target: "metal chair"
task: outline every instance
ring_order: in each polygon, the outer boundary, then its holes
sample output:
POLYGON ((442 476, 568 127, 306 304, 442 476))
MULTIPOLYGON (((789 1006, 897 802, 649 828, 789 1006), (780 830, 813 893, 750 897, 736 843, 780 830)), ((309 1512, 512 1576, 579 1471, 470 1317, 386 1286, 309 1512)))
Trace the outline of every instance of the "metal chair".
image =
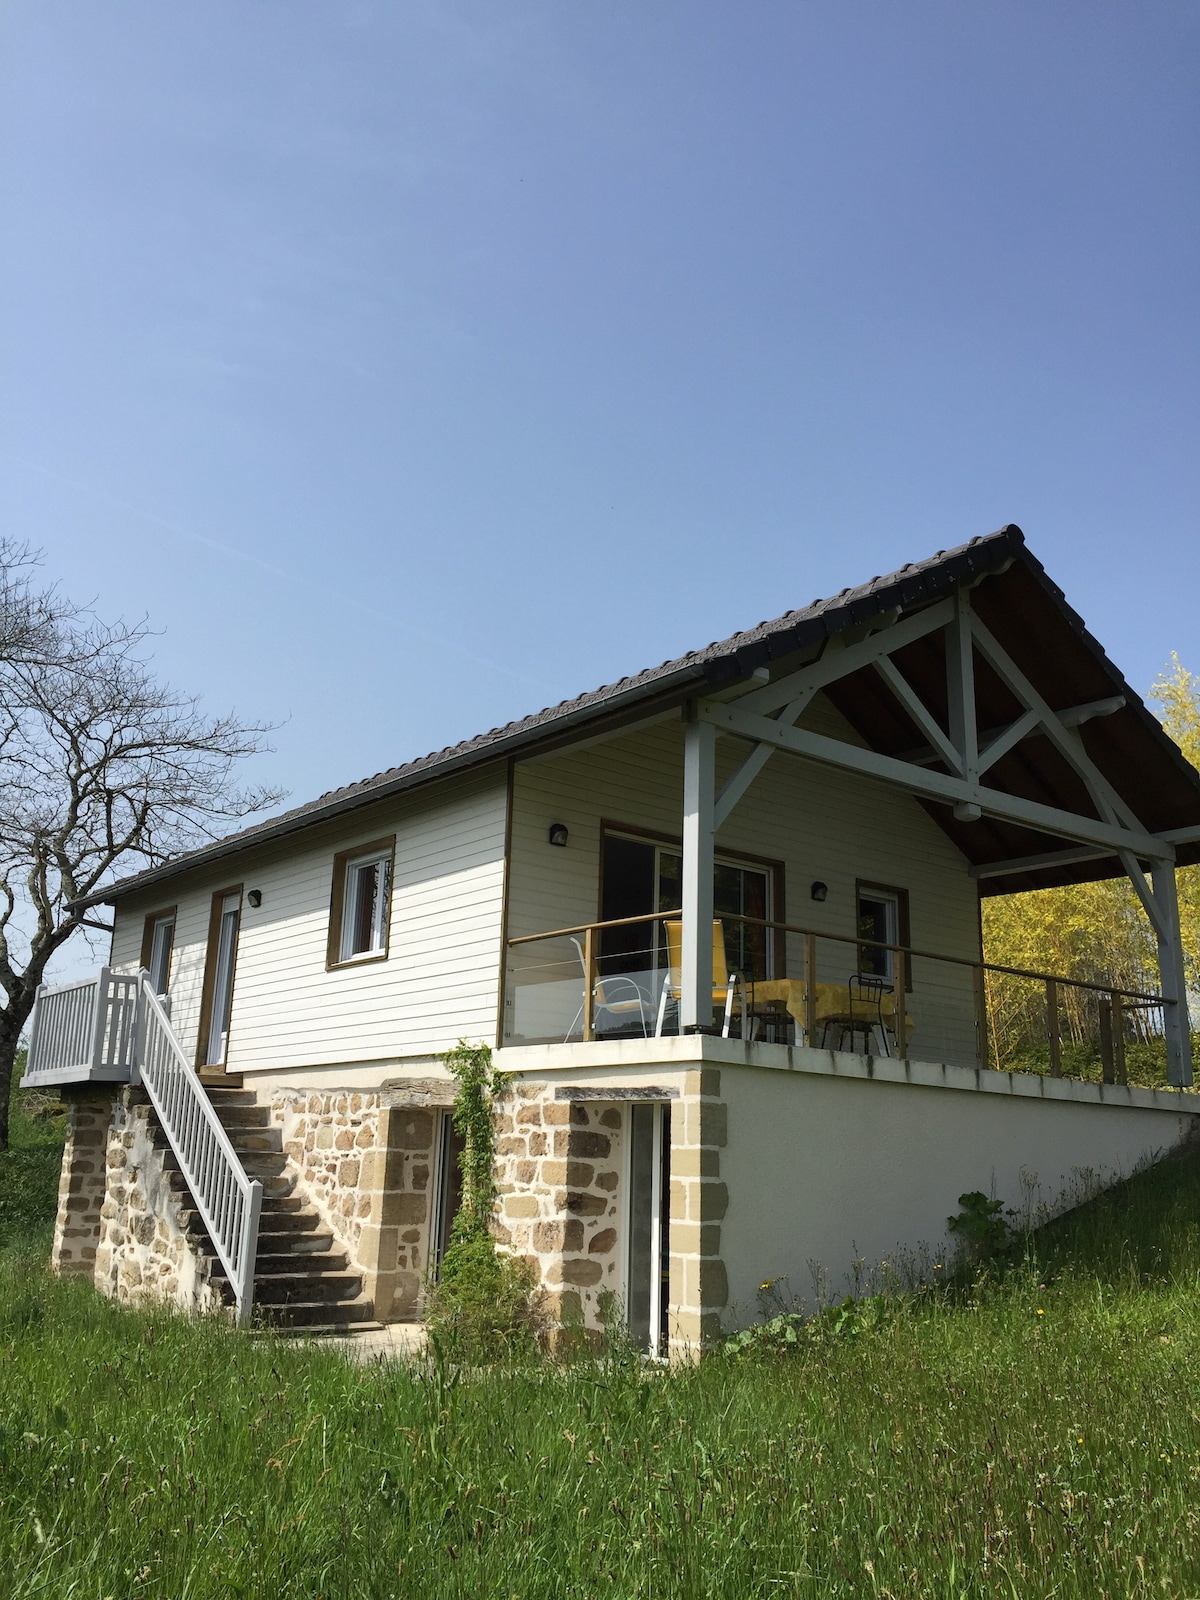
MULTIPOLYGON (((741 987, 742 1037, 748 1037, 749 1011, 745 979, 742 974, 729 971, 725 950, 723 926, 719 919, 713 919, 712 997, 714 1005, 724 1003, 722 1037, 729 1038, 735 991, 741 987)), ((681 977, 683 925, 681 921, 667 921, 665 925, 668 950, 668 970, 663 982, 655 1032, 656 1037, 663 1034, 668 1006, 672 1001, 677 1007, 682 995, 681 977)))
POLYGON ((848 1010, 844 1013, 830 1014, 823 1019, 822 1042, 823 1048, 830 1028, 839 1029, 839 1049, 844 1049, 848 1040, 852 1052, 856 1035, 862 1034, 863 1054, 872 1054, 873 1035, 878 1031, 884 1056, 892 1055, 891 1041, 883 1015, 883 997, 892 990, 890 980, 878 974, 856 973, 848 979, 848 1010))
MULTIPOLYGON (((650 1003, 642 988, 634 978, 619 973, 598 978, 594 983, 592 992, 593 1022, 597 1021, 600 1013, 604 1012, 624 1020, 637 1011, 643 1037, 649 1037, 650 1003)), ((589 974, 584 950, 578 939, 572 936, 571 941, 577 951, 584 974, 585 996, 565 1037, 564 1043, 570 1040, 582 1019, 586 1003, 586 986, 589 974)))

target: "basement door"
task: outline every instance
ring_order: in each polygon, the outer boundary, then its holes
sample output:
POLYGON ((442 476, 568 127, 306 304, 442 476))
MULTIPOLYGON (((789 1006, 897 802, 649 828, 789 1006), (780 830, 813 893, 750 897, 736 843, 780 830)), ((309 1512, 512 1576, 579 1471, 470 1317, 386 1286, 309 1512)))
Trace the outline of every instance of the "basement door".
POLYGON ((656 1356, 666 1354, 668 1333, 669 1265, 670 1107, 663 1103, 643 1103, 630 1106, 627 1319, 633 1344, 656 1356))

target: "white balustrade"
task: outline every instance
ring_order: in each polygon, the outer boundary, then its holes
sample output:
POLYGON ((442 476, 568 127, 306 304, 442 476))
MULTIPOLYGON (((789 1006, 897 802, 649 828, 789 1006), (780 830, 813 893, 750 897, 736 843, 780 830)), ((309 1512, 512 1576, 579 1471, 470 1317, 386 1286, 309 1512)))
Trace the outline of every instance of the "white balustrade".
POLYGON ((248 1321, 253 1301, 254 1273, 263 1184, 249 1178, 197 1074, 176 1039, 163 1001, 154 994, 146 972, 126 976, 103 968, 92 978, 68 985, 40 987, 35 1007, 23 1087, 94 1081, 141 1083, 146 1091, 236 1296, 239 1324, 248 1321))

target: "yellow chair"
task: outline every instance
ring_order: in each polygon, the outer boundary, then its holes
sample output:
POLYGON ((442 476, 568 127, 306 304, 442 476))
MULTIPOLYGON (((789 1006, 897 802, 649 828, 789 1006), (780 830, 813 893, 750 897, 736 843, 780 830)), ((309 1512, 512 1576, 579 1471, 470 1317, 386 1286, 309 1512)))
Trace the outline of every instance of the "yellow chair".
MULTIPOLYGON (((735 989, 741 987, 742 1037, 746 1036, 748 1009, 744 976, 730 971, 726 958, 723 925, 719 919, 713 919, 712 997, 714 1005, 724 1004, 723 1037, 729 1037, 735 989)), ((681 921, 667 921, 665 925, 668 951, 668 973, 664 979, 655 1034, 662 1036, 668 1002, 673 999, 677 1005, 681 998, 682 939, 683 925, 681 921)))

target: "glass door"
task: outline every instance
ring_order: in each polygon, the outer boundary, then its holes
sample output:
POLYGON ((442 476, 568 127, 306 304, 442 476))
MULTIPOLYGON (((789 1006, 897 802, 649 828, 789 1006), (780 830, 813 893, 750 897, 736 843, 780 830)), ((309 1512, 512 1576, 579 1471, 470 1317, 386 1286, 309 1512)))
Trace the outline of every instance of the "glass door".
POLYGON ((670 1107, 662 1103, 636 1103, 630 1106, 628 1252, 626 1297, 627 1319, 632 1342, 652 1355, 665 1355, 667 1348, 669 1287, 670 1107))
POLYGON ((240 916, 241 895, 239 891, 225 895, 221 900, 219 919, 215 933, 215 949, 210 948, 210 960, 214 960, 214 970, 206 1060, 207 1065, 218 1065, 225 1062, 232 1006, 234 972, 240 916))

